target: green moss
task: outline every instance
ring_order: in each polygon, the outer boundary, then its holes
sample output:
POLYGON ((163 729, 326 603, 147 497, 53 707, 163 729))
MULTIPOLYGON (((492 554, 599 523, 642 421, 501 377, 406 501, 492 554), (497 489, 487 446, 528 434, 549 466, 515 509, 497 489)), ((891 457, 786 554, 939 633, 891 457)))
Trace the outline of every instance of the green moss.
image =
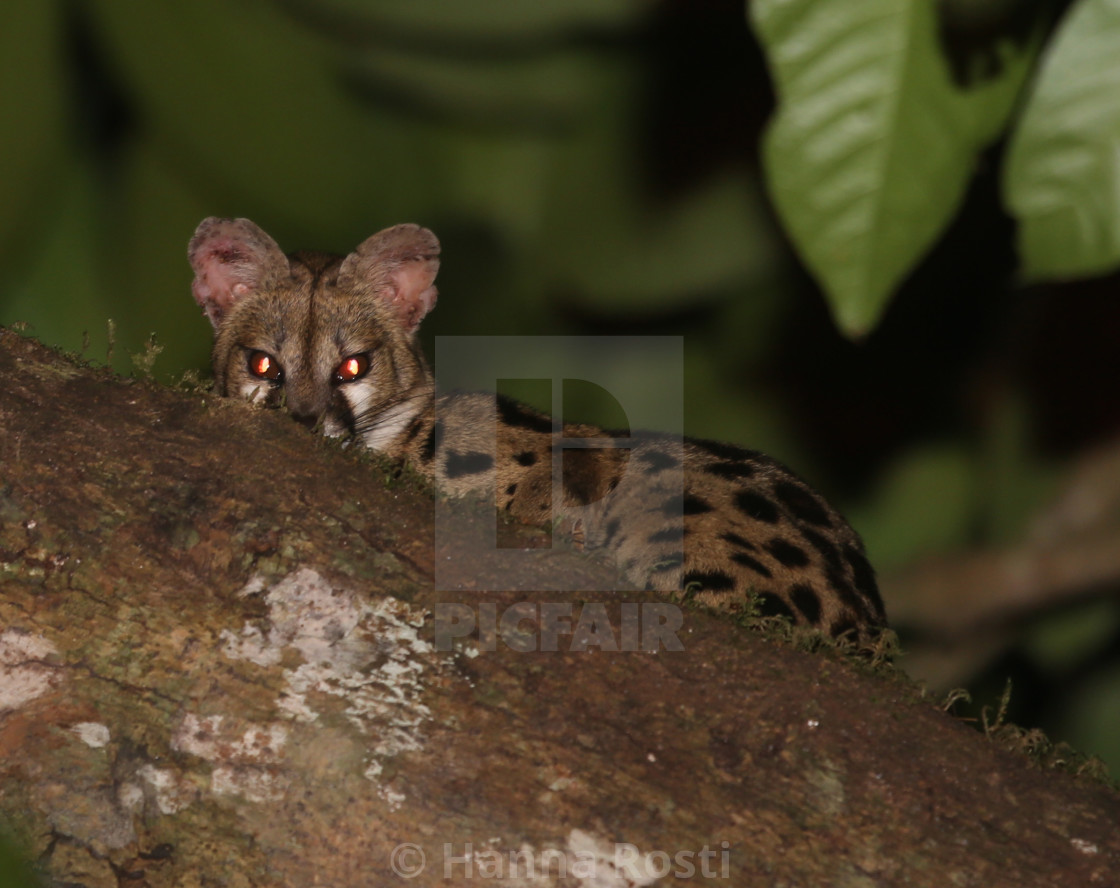
POLYGON ((153 378, 153 369, 157 358, 164 350, 164 346, 157 343, 155 332, 149 334, 143 351, 130 353, 131 362, 142 378, 149 379, 153 378))

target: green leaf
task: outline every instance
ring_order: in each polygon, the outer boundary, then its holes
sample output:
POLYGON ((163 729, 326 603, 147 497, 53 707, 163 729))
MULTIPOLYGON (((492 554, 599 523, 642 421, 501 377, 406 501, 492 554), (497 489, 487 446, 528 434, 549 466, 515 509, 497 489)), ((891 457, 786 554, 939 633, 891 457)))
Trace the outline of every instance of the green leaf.
POLYGON ((1047 49, 1020 124, 1010 144, 1004 182, 1005 201, 1019 221, 1019 246, 1025 273, 1030 278, 1089 276, 1120 266, 1120 6, 1109 0, 1083 0, 1073 6, 1047 49))
POLYGON ((615 60, 600 65, 597 101, 581 121, 581 126, 559 146, 549 179, 544 220, 547 272, 553 285, 568 298, 602 314, 679 310, 717 291, 740 287, 762 276, 772 265, 777 237, 758 185, 744 171, 732 170, 710 178, 681 195, 662 200, 651 195, 640 164, 636 163, 634 112, 641 98, 638 70, 615 60))
POLYGON ((826 292, 838 324, 848 335, 859 336, 871 328, 883 311, 894 288, 932 244, 958 208, 972 172, 976 152, 1002 129, 1026 72, 1032 49, 1003 52, 1003 68, 992 80, 963 90, 955 85, 939 49, 936 5, 926 0, 758 0, 751 5, 752 21, 767 53, 779 99, 779 110, 765 137, 764 160, 776 208, 801 255, 826 292))
POLYGON ((0 178, 0 261, 7 272, 13 262, 19 262, 26 247, 26 235, 44 219, 43 208, 54 197, 59 165, 67 160, 63 137, 65 127, 61 62, 57 48, 60 42, 59 4, 51 2, 9 4, 5 9, 4 23, 0 30, 0 81, 5 87, 0 93, 0 156, 4 163, 4 174, 0 178))
POLYGON ((401 96, 420 107, 437 111, 441 119, 459 120, 476 130, 488 126, 503 131, 534 129, 553 132, 572 124, 573 119, 595 97, 584 54, 575 51, 519 54, 509 57, 480 55, 463 57, 453 53, 419 53, 408 47, 370 45, 349 64, 347 70, 356 88, 373 97, 401 96))
POLYGON ((1022 643, 1026 652, 1044 674, 1069 673, 1088 660, 1103 653, 1108 648, 1120 627, 1120 602, 1113 599, 1087 601, 1047 614, 1044 618, 1033 621, 1024 634, 1022 643))
MULTIPOLYGON (((42 341, 80 354, 91 361, 105 362, 108 351, 107 321, 128 311, 103 284, 102 267, 96 249, 96 233, 103 220, 97 185, 86 164, 72 163, 59 168, 60 208, 44 236, 36 244, 25 272, 4 289, 0 315, 0 323, 24 322, 30 325, 30 333, 42 341)), ((118 369, 125 369, 124 363, 118 360, 118 369)))
POLYGON ((953 549, 965 544, 977 506, 975 457, 963 446, 954 442, 912 448, 887 467, 879 482, 872 501, 861 507, 847 510, 853 525, 859 527, 877 568, 884 571, 934 553, 953 549))
POLYGON ((151 134, 167 155, 176 157, 181 172, 195 176, 194 188, 211 194, 212 213, 296 220, 325 235, 343 228, 346 220, 371 217, 368 180, 380 183, 381 206, 391 206, 421 183, 413 167, 391 165, 407 149, 418 150, 402 127, 372 114, 339 87, 333 59, 314 36, 294 24, 284 13, 266 4, 198 0, 185 4, 137 4, 115 0, 92 0, 87 6, 99 40, 107 47, 151 134))
MULTIPOLYGON (((114 306, 112 315, 119 321, 123 353, 137 353, 148 335, 155 331, 159 345, 166 348, 155 365, 156 378, 171 381, 185 368, 207 368, 212 331, 190 293, 191 272, 186 259, 186 244, 196 223, 210 213, 201 193, 187 186, 175 173, 174 158, 160 153, 160 145, 151 139, 137 138, 130 143, 117 184, 117 195, 112 232, 98 236, 98 253, 114 257, 110 263, 103 263, 109 294, 119 299, 125 310, 114 306)), ((287 248, 287 238, 280 243, 287 248)))
POLYGON ((1113 780, 1120 779, 1120 692, 1120 669, 1113 658, 1075 684, 1071 683, 1063 686, 1072 688, 1063 693, 1063 709, 1066 714, 1061 727, 1061 735, 1086 753, 1098 755, 1108 763, 1113 780))
POLYGON ((441 41, 450 35, 454 39, 471 38, 491 41, 551 39, 591 28, 611 28, 628 22, 649 5, 646 0, 473 0, 470 4, 456 0, 429 0, 420 4, 412 0, 381 0, 373 5, 367 0, 284 0, 283 4, 298 18, 317 21, 326 28, 345 28, 348 36, 400 39, 441 41))

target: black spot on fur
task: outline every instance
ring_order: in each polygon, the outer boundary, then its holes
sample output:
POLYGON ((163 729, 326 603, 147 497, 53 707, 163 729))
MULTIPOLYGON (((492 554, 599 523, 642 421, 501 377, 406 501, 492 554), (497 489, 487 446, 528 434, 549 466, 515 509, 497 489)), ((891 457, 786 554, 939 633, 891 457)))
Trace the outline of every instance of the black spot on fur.
POLYGON ((821 614, 821 605, 820 598, 812 587, 806 584, 797 584, 790 589, 790 596, 794 605, 802 614, 808 623, 815 625, 820 622, 821 614))
POLYGON ((684 538, 684 529, 681 525, 674 527, 670 527, 657 531, 649 536, 648 542, 652 543, 673 542, 680 542, 684 538))
POLYGON ((620 519, 614 518, 607 523, 605 527, 605 543, 610 543, 620 529, 621 523, 620 519))
POLYGON ((583 506, 599 500, 607 493, 609 479, 606 475, 601 451, 593 449, 573 449, 564 449, 562 456, 562 482, 566 503, 583 506))
POLYGON ((799 529, 802 537, 823 556, 828 566, 837 571, 842 570, 843 565, 840 552, 837 546, 820 533, 802 525, 799 529))
POLYGON ((804 550, 779 537, 775 537, 766 545, 766 549, 778 562, 787 567, 805 567, 809 562, 809 558, 804 550))
POLYGON ((772 573, 768 567, 745 552, 736 552, 731 554, 731 559, 736 563, 745 567, 763 576, 768 578, 772 577, 772 573))
POLYGON ((684 497, 683 508, 683 513, 687 515, 702 514, 712 511, 712 506, 706 501, 699 497, 692 495, 688 495, 684 497))
POLYGON ((518 487, 517 483, 511 483, 506 489, 506 495, 510 497, 514 496, 516 492, 518 487))
POLYGON ((447 478, 457 478, 466 475, 475 474, 487 471, 493 466, 493 457, 487 453, 475 452, 460 453, 452 451, 447 454, 445 473, 447 478))
POLYGON ((422 447, 420 455, 421 460, 425 463, 430 463, 433 459, 436 451, 437 441, 441 441, 443 436, 443 423, 437 420, 433 425, 422 447))
POLYGON ((723 540, 741 548, 751 551, 756 551, 758 546, 736 533, 728 531, 722 534, 721 537, 723 540))
POLYGON ((645 466, 652 472, 660 471, 672 468, 677 468, 680 464, 680 460, 675 457, 658 450, 644 449, 637 454, 636 459, 645 466))
POLYGON ((874 571, 865 555, 851 545, 847 545, 844 549, 845 558, 852 569, 854 581, 857 589, 869 600, 879 620, 885 620, 885 611, 882 599, 879 592, 874 571))
POLYGON ((537 462, 538 458, 537 454, 532 451, 523 451, 523 452, 516 454, 514 458, 516 462, 522 466, 532 466, 537 462))
POLYGON ((803 485, 789 481, 779 481, 773 485, 773 493, 782 502, 798 520, 821 527, 829 527, 833 525, 826 509, 817 497, 813 494, 803 485))
POLYGON ((756 604, 758 615, 766 617, 784 617, 796 623, 796 615, 786 602, 776 595, 771 593, 761 593, 756 596, 756 604))
POLYGON ((410 445, 420 434, 424 429, 426 425, 427 417, 423 414, 413 419, 406 431, 404 442, 406 446, 410 445))
POLYGON ((512 399, 502 395, 497 395, 497 404, 500 418, 507 425, 513 427, 526 428, 540 433, 551 434, 553 430, 552 419, 546 415, 540 414, 512 399))
POLYGON ((703 589, 714 591, 723 591, 735 588, 734 579, 728 574, 721 571, 691 571, 682 578, 682 586, 686 588, 693 585, 698 585, 703 589))
POLYGON ((826 578, 830 586, 844 604, 853 611, 857 613, 865 613, 868 609, 867 603, 863 601, 852 585, 839 570, 829 567, 826 571, 826 578))
POLYGON ((776 523, 780 516, 777 507, 767 498, 751 490, 741 490, 735 497, 736 505, 743 513, 752 518, 768 523, 776 523))
POLYGON ((702 498, 692 495, 676 495, 665 501, 662 507, 664 514, 670 517, 685 515, 702 514, 712 511, 712 506, 702 498))
POLYGON ((565 474, 563 480, 564 502, 569 505, 585 506, 597 499, 595 485, 582 477, 565 474))
POLYGON ((728 479, 740 479, 753 477, 756 470, 754 464, 747 462, 735 462, 725 461, 701 466, 702 471, 711 475, 728 479))

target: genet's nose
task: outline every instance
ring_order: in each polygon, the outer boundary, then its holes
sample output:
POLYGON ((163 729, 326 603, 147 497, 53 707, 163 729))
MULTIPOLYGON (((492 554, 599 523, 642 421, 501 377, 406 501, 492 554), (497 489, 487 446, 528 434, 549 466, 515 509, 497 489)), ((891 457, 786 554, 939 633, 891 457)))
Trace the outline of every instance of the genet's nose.
POLYGON ((291 417, 308 428, 315 428, 323 420, 329 405, 320 392, 298 379, 292 378, 285 387, 284 398, 284 403, 291 417))
POLYGON ((309 428, 314 428, 319 420, 319 416, 313 413, 306 413, 291 411, 292 418, 303 425, 309 428))

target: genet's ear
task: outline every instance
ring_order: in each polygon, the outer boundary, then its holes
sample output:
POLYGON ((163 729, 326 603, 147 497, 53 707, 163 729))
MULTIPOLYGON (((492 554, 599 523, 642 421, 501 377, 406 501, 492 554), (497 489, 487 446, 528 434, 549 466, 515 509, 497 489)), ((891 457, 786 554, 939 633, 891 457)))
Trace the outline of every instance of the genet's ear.
POLYGON ((345 258, 339 270, 339 279, 353 287, 368 288, 392 308, 404 329, 410 333, 415 331, 423 318, 435 305, 438 292, 433 284, 439 268, 440 243, 432 232, 415 224, 401 224, 384 230, 370 237, 345 258))
POLYGON ((203 309, 216 330, 233 305, 276 275, 289 273, 288 261, 274 240, 249 219, 229 219, 210 217, 200 223, 189 244, 188 257, 195 274, 191 289, 195 299, 203 309))

